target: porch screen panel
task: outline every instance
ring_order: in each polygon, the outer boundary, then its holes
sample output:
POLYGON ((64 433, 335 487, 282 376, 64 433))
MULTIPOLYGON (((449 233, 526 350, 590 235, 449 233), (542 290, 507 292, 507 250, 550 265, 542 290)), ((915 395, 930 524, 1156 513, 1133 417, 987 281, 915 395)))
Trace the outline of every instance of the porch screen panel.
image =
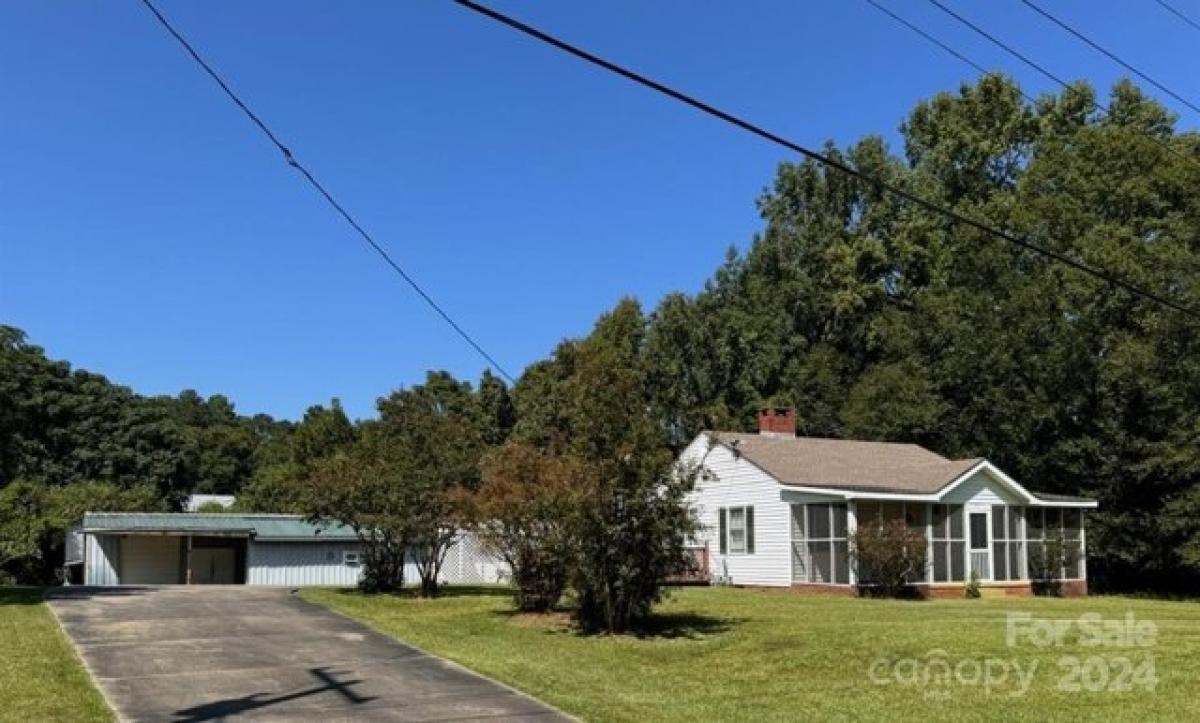
POLYGON ((1028 575, 1025 566, 1024 518, 1024 507, 1009 507, 1008 530, 1010 543, 1009 552, 1009 568, 1012 579, 1027 579, 1028 575))
POLYGON ((809 582, 809 569, 807 547, 805 537, 805 507, 801 505, 792 505, 791 510, 792 544, 792 581, 797 582, 809 582))
POLYGON ((948 548, 945 542, 935 541, 933 548, 933 569, 935 582, 948 582, 948 548))
POLYGON ((976 550, 986 550, 987 536, 987 525, 988 521, 987 516, 983 513, 973 513, 970 517, 970 535, 971 549, 976 550))
POLYGON ((1026 521, 1026 543, 1028 554, 1028 576, 1032 579, 1042 579, 1046 576, 1045 565, 1045 529, 1044 508, 1029 507, 1025 509, 1026 521))
POLYGON ((1034 579, 1058 579, 1081 578, 1083 574, 1082 525, 1082 513, 1077 508, 1026 508, 1029 578, 1034 579))
POLYGON ((992 510, 993 536, 993 553, 994 565, 993 576, 996 581, 1017 580, 1022 579, 1020 564, 1022 543, 1018 536, 1020 508, 1006 505, 993 505, 992 510))
POLYGON ((808 549, 811 566, 810 576, 810 582, 819 583, 833 583, 832 564, 832 550, 830 514, 830 504, 809 504, 807 508, 808 549))
POLYGON ((848 509, 846 504, 835 504, 830 507, 832 519, 834 566, 834 582, 841 584, 849 584, 849 562, 847 529, 848 525, 848 509))
POLYGON ((965 542, 952 542, 950 544, 951 555, 950 562, 950 577, 951 581, 965 581, 966 577, 964 556, 965 552, 965 542))
POLYGON ((867 501, 858 501, 856 504, 856 519, 858 526, 864 526, 870 523, 878 523, 880 516, 880 509, 878 503, 867 501))
POLYGON ((848 513, 846 504, 836 504, 831 505, 832 525, 832 537, 836 540, 845 540, 847 536, 848 513))
POLYGON ((1065 508, 1062 512, 1063 535, 1065 548, 1064 573, 1067 578, 1083 578, 1082 521, 1082 511, 1078 509, 1065 508))
POLYGON ((905 514, 905 520, 909 528, 917 532, 924 538, 926 525, 926 503, 906 503, 904 508, 905 514))
POLYGON ((797 506, 803 510, 799 515, 805 535, 796 545, 807 554, 800 555, 799 565, 793 564, 794 579, 815 583, 832 583, 845 584, 849 582, 849 564, 847 532, 847 508, 845 504, 828 504, 822 503, 797 506))
POLYGON ((1062 510, 1059 508, 1045 508, 1045 528, 1048 538, 1058 536, 1055 534, 1061 531, 1062 521, 1062 510))
POLYGON ((824 541, 812 541, 808 542, 812 568, 812 583, 833 583, 831 541, 824 541))
POLYGON ((831 527, 829 519, 829 504, 811 504, 807 505, 808 511, 808 535, 810 539, 827 539, 830 537, 831 527))
POLYGON ((953 505, 935 504, 932 509, 933 549, 933 577, 935 582, 965 581, 965 567, 966 545, 963 505, 953 505))
POLYGON ((849 584, 849 566, 848 543, 845 541, 834 542, 835 578, 835 582, 839 584, 849 584))
POLYGON ((886 523, 892 522, 898 520, 903 519, 903 502, 889 502, 880 502, 880 510, 882 521, 886 523))

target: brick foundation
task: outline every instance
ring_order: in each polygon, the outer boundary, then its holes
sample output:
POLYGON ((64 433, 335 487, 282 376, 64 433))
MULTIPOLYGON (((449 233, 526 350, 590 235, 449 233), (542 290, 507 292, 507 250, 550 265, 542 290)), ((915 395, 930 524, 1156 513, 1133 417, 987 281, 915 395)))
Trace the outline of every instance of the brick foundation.
MULTIPOLYGON (((980 583, 981 596, 987 598, 997 597, 1016 598, 1026 598, 1035 596, 1030 581, 980 583)), ((916 584, 913 588, 919 598, 926 599, 959 599, 965 597, 965 583, 916 584)), ((856 586, 840 584, 795 583, 790 586, 790 590, 804 594, 824 594, 848 596, 858 596, 859 592, 856 586)), ((1088 593, 1087 580, 1070 580, 1060 582, 1059 595, 1063 597, 1085 597, 1088 593)))
POLYGON ((847 596, 852 597, 857 596, 858 592, 855 586, 844 584, 801 583, 793 583, 790 589, 796 592, 807 594, 826 594, 847 596))
POLYGON ((1070 580, 1062 582, 1061 595, 1064 597, 1086 597, 1088 594, 1088 585, 1086 580, 1070 580))
MULTIPOLYGON (((979 589, 982 597, 1033 597, 1032 585, 1027 581, 1016 581, 1013 582, 980 583, 979 589)), ((920 596, 925 599, 955 599, 965 597, 966 584, 962 583, 937 583, 935 584, 924 584, 915 586, 920 596)))

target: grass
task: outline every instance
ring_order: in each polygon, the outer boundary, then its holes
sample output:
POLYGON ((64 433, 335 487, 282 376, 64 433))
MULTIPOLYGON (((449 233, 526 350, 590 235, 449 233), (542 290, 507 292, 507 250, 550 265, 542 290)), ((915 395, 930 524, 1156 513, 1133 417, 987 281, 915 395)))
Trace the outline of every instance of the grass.
POLYGON ((112 721, 113 716, 42 597, 40 589, 0 587, 0 721, 112 721))
POLYGON ((746 720, 1163 720, 1186 718, 1194 708, 1200 669, 1200 604, 1119 597, 951 600, 918 602, 856 599, 730 588, 695 588, 675 591, 640 635, 584 636, 573 631, 566 616, 515 616, 505 590, 497 588, 452 588, 446 596, 431 602, 402 596, 370 596, 346 590, 309 589, 303 597, 358 619, 379 630, 513 686, 589 721, 746 720), (1075 626, 1060 646, 1040 647, 1024 639, 1012 648, 1005 643, 1008 613, 1028 613, 1036 619, 1075 620, 1090 612, 1120 622, 1129 614, 1158 627, 1151 647, 1088 647, 1075 626), (910 675, 935 657, 961 667, 963 682, 913 684, 910 675), (1069 679, 1064 656, 1097 657, 1077 692, 1060 690, 1059 683, 1069 679), (972 684, 973 660, 984 666, 989 658, 1005 662, 1008 679, 999 685, 972 684), (1016 661, 1032 683, 1022 694, 1010 661, 1016 661), (1158 683, 1146 690, 1148 666, 1149 660, 1158 683), (871 681, 872 664, 880 675, 887 685, 871 681), (1131 675, 1124 681, 1122 657, 1129 661, 1131 675), (1131 690, 1111 690, 1126 682, 1131 690))

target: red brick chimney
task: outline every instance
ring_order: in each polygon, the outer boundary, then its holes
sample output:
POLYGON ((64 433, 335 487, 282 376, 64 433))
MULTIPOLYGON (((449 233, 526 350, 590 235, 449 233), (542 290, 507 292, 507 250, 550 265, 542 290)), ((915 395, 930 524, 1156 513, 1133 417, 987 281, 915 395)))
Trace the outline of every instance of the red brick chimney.
POLYGON ((760 435, 795 437, 797 424, 795 409, 787 407, 765 407, 760 409, 758 419, 760 435))

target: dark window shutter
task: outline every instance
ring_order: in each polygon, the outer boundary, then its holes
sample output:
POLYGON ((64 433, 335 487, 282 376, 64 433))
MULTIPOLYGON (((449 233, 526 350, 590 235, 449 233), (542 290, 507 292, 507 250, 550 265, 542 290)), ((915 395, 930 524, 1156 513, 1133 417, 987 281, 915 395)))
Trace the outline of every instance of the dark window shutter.
POLYGON ((724 507, 718 509, 719 525, 719 552, 723 555, 727 554, 727 511, 724 507))
POLYGON ((745 509, 746 539, 746 550, 747 554, 754 554, 755 549, 754 507, 750 506, 745 509))

